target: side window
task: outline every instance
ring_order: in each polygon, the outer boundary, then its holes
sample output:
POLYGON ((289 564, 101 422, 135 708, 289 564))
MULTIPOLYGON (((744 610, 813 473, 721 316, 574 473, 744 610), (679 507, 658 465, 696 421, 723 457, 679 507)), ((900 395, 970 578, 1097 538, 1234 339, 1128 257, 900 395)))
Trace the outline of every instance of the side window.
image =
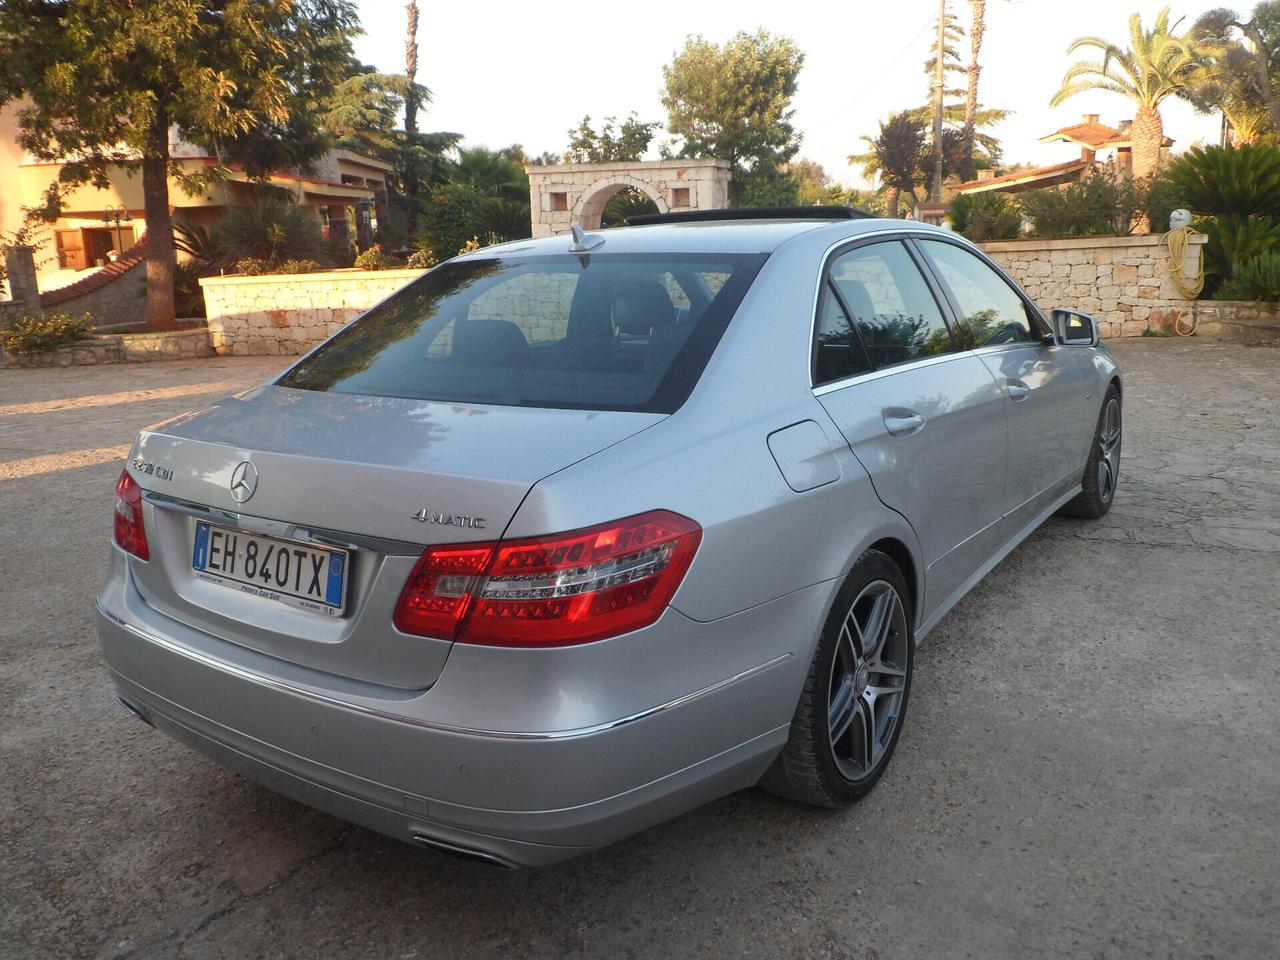
POLYGON ((821 384, 868 372, 872 369, 867 359, 860 340, 838 297, 828 282, 822 294, 815 352, 815 384, 821 384))
POLYGON ((1035 339, 1031 320, 1024 302, 1008 282, 977 256, 959 246, 941 241, 919 240, 919 244, 926 252, 959 305, 962 315, 957 336, 963 349, 1013 342, 1023 342, 1035 339))
POLYGON ((862 343, 862 356, 850 349, 850 357, 871 368, 878 369, 951 352, 955 349, 941 311, 909 253, 901 243, 894 241, 859 247, 834 259, 829 270, 829 285, 838 298, 838 313, 826 306, 820 331, 818 369, 822 372, 823 332, 838 329, 841 316, 851 318, 853 324, 846 323, 862 343))

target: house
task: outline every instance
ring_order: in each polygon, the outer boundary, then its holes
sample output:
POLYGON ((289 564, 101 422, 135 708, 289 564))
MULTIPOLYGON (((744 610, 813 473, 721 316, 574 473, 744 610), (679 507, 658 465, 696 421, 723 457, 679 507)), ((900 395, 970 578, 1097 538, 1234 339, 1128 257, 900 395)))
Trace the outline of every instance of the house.
MULTIPOLYGON (((101 267, 127 250, 143 235, 144 205, 140 171, 119 167, 111 169, 109 186, 103 190, 87 184, 68 195, 58 220, 38 231, 45 242, 37 259, 42 290, 74 281, 80 271, 101 267)), ((357 215, 368 210, 370 232, 376 228, 377 219, 386 215, 386 185, 392 164, 348 149, 333 149, 305 172, 273 172, 264 183, 278 188, 313 211, 325 237, 347 236, 357 229, 357 215)), ((0 237, 10 235, 24 224, 24 206, 39 206, 44 191, 57 177, 60 165, 35 160, 18 146, 17 111, 11 106, 0 110, 0 237)), ((230 169, 226 178, 196 197, 188 196, 172 177, 168 186, 172 214, 208 225, 227 205, 246 201, 262 191, 263 184, 252 180, 241 170, 230 169)), ((176 127, 171 133, 170 153, 185 170, 194 172, 219 162, 206 150, 179 137, 176 127)))
MULTIPOLYGON (((997 177, 993 171, 980 171, 979 178, 956 185, 955 192, 959 194, 973 194, 987 192, 1013 193, 1053 186, 1078 180, 1090 170, 1103 164, 1099 153, 1110 152, 1108 159, 1125 177, 1132 173, 1132 143, 1129 133, 1132 121, 1123 121, 1116 129, 1101 123, 1099 114, 1085 114, 1080 123, 1063 128, 1040 138, 1040 143, 1066 142, 1080 147, 1080 156, 1076 159, 1050 165, 1016 171, 997 177)), ((1167 149, 1174 142, 1166 137, 1163 145, 1167 149)))

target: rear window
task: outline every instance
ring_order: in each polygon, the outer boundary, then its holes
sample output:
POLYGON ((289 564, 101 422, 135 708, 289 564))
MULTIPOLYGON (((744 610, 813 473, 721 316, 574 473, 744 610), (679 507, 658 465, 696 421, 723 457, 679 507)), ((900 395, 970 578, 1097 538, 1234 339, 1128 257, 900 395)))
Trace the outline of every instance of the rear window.
POLYGON ((440 265, 364 315, 283 375, 279 385, 303 389, 476 404, 672 412, 686 400, 739 303, 765 260, 765 255, 658 255, 592 254, 470 260, 440 265))

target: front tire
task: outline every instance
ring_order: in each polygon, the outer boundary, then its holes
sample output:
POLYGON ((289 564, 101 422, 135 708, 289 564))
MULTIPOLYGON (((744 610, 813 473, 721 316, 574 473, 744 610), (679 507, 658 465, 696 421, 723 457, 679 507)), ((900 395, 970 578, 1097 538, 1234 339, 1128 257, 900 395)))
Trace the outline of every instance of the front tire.
POLYGON ((1083 478, 1081 493, 1063 507, 1060 512, 1065 515, 1093 519, 1100 518, 1109 511, 1118 485, 1122 435, 1122 410, 1119 391, 1113 383, 1107 388, 1083 478))
POLYGON ((805 803, 834 808, 847 807, 869 793, 885 770, 899 739, 909 696, 914 653, 913 619, 904 577, 892 558, 874 549, 861 556, 838 593, 817 646, 785 747, 759 783, 764 790, 805 803))

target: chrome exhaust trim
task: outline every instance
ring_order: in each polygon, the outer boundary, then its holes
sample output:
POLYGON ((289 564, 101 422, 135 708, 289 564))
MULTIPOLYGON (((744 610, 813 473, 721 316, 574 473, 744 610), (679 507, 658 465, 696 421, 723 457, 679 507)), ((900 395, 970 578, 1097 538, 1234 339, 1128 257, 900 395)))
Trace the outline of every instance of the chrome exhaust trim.
POLYGON ((416 844, 434 849, 440 852, 475 862, 479 862, 489 866, 494 866, 509 870, 518 869, 518 865, 492 853, 446 841, 420 833, 415 832, 412 836, 412 842, 416 844))
POLYGON ((154 724, 142 710, 129 702, 121 696, 117 696, 117 701, 132 715, 146 724, 150 727, 154 728, 154 724))

